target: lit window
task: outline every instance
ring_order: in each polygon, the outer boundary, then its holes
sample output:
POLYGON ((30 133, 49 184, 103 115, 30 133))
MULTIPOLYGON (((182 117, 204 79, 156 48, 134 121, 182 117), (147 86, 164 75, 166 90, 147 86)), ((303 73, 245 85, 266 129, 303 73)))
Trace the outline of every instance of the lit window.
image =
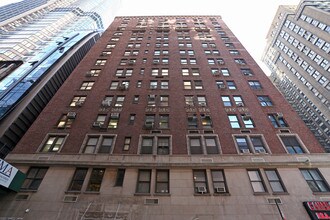
POLYGON ((94 82, 83 82, 80 88, 80 90, 91 90, 94 84, 94 82))
POLYGON ((119 119, 119 113, 112 113, 110 116, 109 125, 108 123, 108 128, 112 129, 116 129, 118 127, 119 119))
POLYGON ((69 117, 68 114, 63 114, 60 119, 57 125, 57 128, 71 128, 71 126, 74 120, 74 117, 69 117))
POLYGON ((192 89, 192 85, 191 81, 185 81, 183 82, 184 86, 184 89, 192 89))
POLYGON ((50 135, 47 139, 47 140, 43 146, 40 152, 58 152, 63 144, 66 136, 64 135, 50 135))

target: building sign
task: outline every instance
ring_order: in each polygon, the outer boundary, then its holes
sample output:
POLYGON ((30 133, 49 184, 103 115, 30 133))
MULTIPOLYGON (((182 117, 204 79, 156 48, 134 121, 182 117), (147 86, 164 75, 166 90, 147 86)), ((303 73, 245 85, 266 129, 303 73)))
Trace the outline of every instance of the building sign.
POLYGON ((25 176, 25 175, 16 168, 11 165, 5 161, 1 159, 0 160, 0 186, 11 189, 15 191, 18 191, 24 180, 25 176))
POLYGON ((330 220, 330 202, 328 201, 306 201, 308 202, 303 202, 303 204, 306 209, 312 220, 330 220))

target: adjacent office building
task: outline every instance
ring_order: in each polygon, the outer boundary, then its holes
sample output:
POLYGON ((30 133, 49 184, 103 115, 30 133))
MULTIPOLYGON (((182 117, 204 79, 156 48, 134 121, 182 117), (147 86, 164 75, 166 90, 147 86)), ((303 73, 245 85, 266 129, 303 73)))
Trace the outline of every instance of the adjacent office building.
POLYGON ((328 203, 330 172, 328 156, 311 132, 226 25, 220 16, 118 16, 64 83, 11 153, 6 157, 6 161, 27 175, 19 193, 9 192, 0 197, 0 217, 7 218, 40 219, 174 219, 206 220, 225 219, 293 219, 308 220, 309 216, 326 215, 328 211, 323 209, 328 203))
POLYGON ((330 55, 330 5, 329 1, 312 1, 302 0, 298 6, 280 6, 273 21, 267 37, 267 45, 263 56, 263 60, 272 72, 270 77, 274 83, 297 112, 314 134, 327 152, 330 152, 330 55))
POLYGON ((0 158, 4 158, 8 152, 10 152, 51 98, 103 32, 110 24, 120 4, 120 0, 97 0, 93 1, 81 0, 60 0, 44 1, 24 0, 0 8, 3 19, 0 24, 0 121, 0 158))

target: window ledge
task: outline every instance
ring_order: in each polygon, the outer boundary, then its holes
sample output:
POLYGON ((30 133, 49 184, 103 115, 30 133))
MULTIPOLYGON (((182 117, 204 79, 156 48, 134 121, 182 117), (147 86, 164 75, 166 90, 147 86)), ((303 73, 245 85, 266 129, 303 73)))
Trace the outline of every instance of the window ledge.
POLYGON ((86 191, 82 193, 87 194, 96 194, 96 195, 100 194, 100 192, 90 191, 86 191))
POLYGON ((20 189, 19 193, 20 192, 25 192, 23 193, 28 192, 34 193, 32 192, 36 192, 39 190, 25 189, 20 189))
POLYGON ((269 195, 269 193, 267 192, 254 192, 253 194, 256 196, 269 195))
POLYGON ((229 193, 214 193, 213 196, 231 196, 231 194, 229 193))
POLYGON ((272 195, 289 195, 289 193, 287 192, 273 192, 272 195))
POLYGON ((151 196, 151 194, 149 193, 134 193, 134 196, 151 196))
POLYGON ((169 193, 155 193, 152 195, 157 196, 171 196, 171 194, 169 193))
POLYGON ((198 193, 194 193, 194 196, 211 196, 211 194, 209 193, 203 193, 205 194, 198 193))
POLYGON ((326 192, 313 192, 313 195, 330 195, 330 192, 328 191, 326 192))
POLYGON ((63 193, 68 194, 81 194, 81 191, 66 191, 63 193))

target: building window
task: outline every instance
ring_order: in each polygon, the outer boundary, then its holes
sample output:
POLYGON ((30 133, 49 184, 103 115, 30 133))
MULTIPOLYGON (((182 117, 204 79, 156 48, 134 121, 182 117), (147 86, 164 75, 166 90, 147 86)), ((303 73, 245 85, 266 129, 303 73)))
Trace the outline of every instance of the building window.
POLYGON ((184 86, 184 89, 192 89, 192 86, 191 81, 185 81, 183 82, 184 86))
POLYGON ((283 143, 286 148, 287 152, 291 154, 303 154, 304 152, 303 148, 300 145, 295 136, 283 136, 281 137, 280 137, 283 143))
POLYGON ((129 119, 129 120, 128 124, 133 125, 135 120, 135 116, 137 115, 134 114, 130 114, 129 119))
POLYGON ((253 76, 253 73, 251 69, 241 69, 242 74, 245 76, 253 76))
POLYGON ((124 103, 125 99, 125 96, 117 96, 116 102, 115 103, 115 107, 122 107, 124 103))
POLYGON ((212 120, 210 115, 202 114, 201 115, 201 121, 203 128, 203 129, 207 129, 212 128, 212 120))
POLYGON ((169 193, 169 170, 156 170, 156 187, 155 192, 158 193, 169 193))
POLYGON ((246 114, 242 114, 244 115, 241 115, 242 120, 244 124, 244 127, 247 128, 253 128, 255 127, 253 122, 250 116, 246 114))
POLYGON ((257 96, 257 97, 259 101, 261 106, 273 106, 273 104, 271 100, 268 96, 257 96))
POLYGON ((310 188, 313 192, 329 192, 329 187, 327 183, 321 175, 319 171, 316 169, 302 169, 300 170, 303 176, 310 188))
POLYGON ((83 82, 80 88, 80 90, 86 90, 84 91, 88 90, 91 90, 94 84, 94 82, 83 82))
POLYGON ((97 116, 96 120, 93 124, 94 127, 101 127, 105 124, 106 116, 106 115, 101 114, 97 116))
POLYGON ((144 128, 148 130, 153 129, 155 125, 155 115, 146 115, 145 120, 144 128))
POLYGON ((188 106, 194 106, 194 96, 187 96, 183 97, 185 98, 185 104, 188 106))
POLYGON ((232 104, 229 96, 221 96, 222 101, 224 106, 227 107, 233 106, 232 105, 232 104))
POLYGON ((208 187, 207 181, 206 170, 193 170, 193 174, 194 188, 194 192, 197 194, 204 194, 209 192, 208 187))
POLYGON ((275 128, 284 127, 288 127, 288 126, 284 119, 282 114, 275 113, 277 114, 268 114, 268 117, 271 122, 275 128))
POLYGON ((241 96, 233 96, 233 100, 234 100, 236 106, 241 107, 245 106, 244 105, 244 104, 243 100, 241 96))
POLYGON ((70 107, 78 107, 82 106, 86 99, 86 96, 74 96, 70 104, 70 107))
POLYGON ((221 72, 223 76, 230 76, 230 74, 229 69, 225 68, 221 69, 221 72))
POLYGON ((264 145, 262 138, 257 136, 250 136, 250 140, 252 144, 252 146, 255 152, 258 153, 266 153, 267 151, 264 145))
POLYGON ((199 137, 193 137, 189 138, 190 154, 203 154, 203 150, 201 142, 201 138, 199 137))
POLYGON ((206 137, 204 138, 205 140, 206 153, 208 154, 219 154, 219 148, 217 144, 216 138, 214 137, 206 137))
POLYGON ((253 191, 256 193, 263 193, 267 192, 265 186, 265 185, 260 172, 259 170, 248 170, 248 174, 252 187, 253 191))
POLYGON ((169 154, 170 144, 170 138, 168 137, 158 137, 157 140, 157 154, 160 155, 167 155, 169 154))
POLYGON ((204 96, 197 96, 197 102, 199 106, 203 107, 207 106, 206 97, 204 96))
POLYGON ((163 107, 165 107, 169 106, 169 96, 166 96, 162 95, 161 94, 160 99, 159 105, 163 107))
POLYGON ((226 183, 224 172, 223 170, 211 170, 211 173, 213 185, 214 193, 219 194, 220 194, 228 192, 227 188, 226 183))
POLYGON ((151 170, 139 170, 137 184, 136 193, 150 193, 151 175, 151 170))
POLYGON ((188 123, 188 128, 192 129, 196 129, 198 126, 198 120, 196 115, 190 115, 187 117, 188 123))
POLYGON ((91 173, 91 174, 88 185, 87 186, 86 191, 95 192, 99 192, 101 187, 101 185, 103 178, 105 170, 106 169, 98 168, 94 168, 91 173))
POLYGON ((119 115, 120 117, 119 113, 111 113, 110 118, 108 125, 108 128, 112 129, 116 129, 118 127, 119 119, 119 115))
POLYGON ((141 149, 140 153, 143 154, 152 154, 153 152, 153 137, 143 137, 142 140, 141 149))
POLYGON ((203 85, 201 80, 196 80, 194 81, 195 87, 195 89, 198 90, 203 89, 203 85))
POLYGON ((251 88, 255 90, 259 90, 262 89, 261 85, 259 81, 248 81, 249 84, 251 88))
POLYGON ((71 126, 74 120, 74 118, 68 117, 68 115, 67 114, 63 114, 60 119, 57 125, 57 128, 63 129, 66 128, 71 128, 71 126))
POLYGON ((241 127, 237 116, 235 115, 228 115, 228 117, 230 124, 232 128, 239 128, 241 127))
POLYGON ((160 84, 160 88, 163 89, 169 89, 169 81, 161 81, 160 84))
POLYGON ((101 144, 99 148, 98 153, 108 153, 108 155, 111 151, 113 144, 113 139, 115 138, 111 137, 103 137, 101 144))
POLYGON ((234 81, 226 81, 227 83, 228 89, 231 90, 236 90, 237 89, 234 81))
POLYGON ((169 115, 160 115, 159 118, 159 129, 168 129, 169 127, 169 115))
POLYGON ((26 177, 22 185, 21 190, 37 190, 41 183, 48 169, 47 167, 31 167, 28 171, 26 175, 26 177))
POLYGON ((125 137, 123 150, 126 151, 128 151, 130 148, 131 141, 131 137, 125 137))
POLYGON ((99 138, 100 137, 88 137, 88 140, 87 140, 85 148, 83 153, 95 153, 96 148, 99 138))
POLYGON ((97 60, 96 59, 95 65, 98 66, 102 66, 106 64, 107 60, 101 59, 97 60))
POLYGON ((68 189, 68 191, 81 191, 83 185, 88 169, 86 168, 76 168, 74 175, 68 189))
POLYGON ((51 135, 49 136, 48 136, 47 140, 43 146, 40 152, 58 152, 64 143, 66 135, 51 135))
POLYGON ((235 137, 235 140, 238 148, 241 154, 242 153, 249 153, 250 151, 249 146, 247 141, 247 137, 235 137))
POLYGON ((285 189, 281 179, 276 169, 268 169, 270 170, 265 170, 265 173, 270 185, 273 192, 276 193, 286 192, 286 189, 285 189))
POLYGON ((119 187, 123 186, 123 183, 125 175, 125 169, 118 169, 117 172, 115 184, 114 186, 117 187, 119 187))

